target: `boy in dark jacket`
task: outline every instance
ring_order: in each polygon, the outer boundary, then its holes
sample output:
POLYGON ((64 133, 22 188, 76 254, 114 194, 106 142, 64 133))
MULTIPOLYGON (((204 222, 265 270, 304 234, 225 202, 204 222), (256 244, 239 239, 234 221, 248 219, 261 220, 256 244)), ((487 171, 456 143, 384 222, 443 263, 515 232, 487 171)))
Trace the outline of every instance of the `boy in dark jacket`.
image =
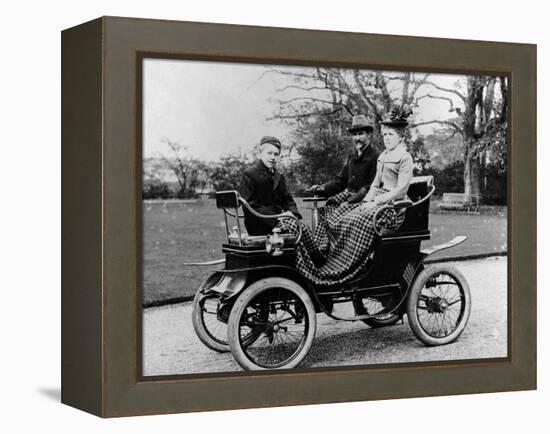
MULTIPOLYGON (((296 216, 301 219, 302 217, 290 193, 288 192, 284 176, 275 168, 280 155, 281 143, 276 137, 266 136, 260 140, 260 156, 258 162, 244 171, 239 191, 241 195, 251 206, 254 210, 261 214, 271 215, 285 213, 296 216)), ((244 209, 245 225, 250 235, 262 235, 270 233, 277 223, 277 219, 260 219, 244 209)))

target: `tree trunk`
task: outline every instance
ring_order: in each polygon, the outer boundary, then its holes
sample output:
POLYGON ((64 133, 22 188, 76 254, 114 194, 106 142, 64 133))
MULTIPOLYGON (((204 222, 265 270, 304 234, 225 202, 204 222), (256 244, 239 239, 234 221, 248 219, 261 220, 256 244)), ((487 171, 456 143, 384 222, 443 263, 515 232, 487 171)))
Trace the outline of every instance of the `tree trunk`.
POLYGON ((469 198, 471 195, 471 170, 470 147, 470 143, 466 141, 465 146, 464 171, 463 175, 464 187, 464 192, 469 198))
POLYGON ((480 196, 481 175, 481 171, 480 160, 478 156, 476 156, 471 159, 470 164, 470 198, 475 197, 479 198, 480 196))
POLYGON ((492 77, 488 82, 486 88, 485 97, 483 103, 483 116, 482 123, 484 127, 487 124, 491 118, 491 114, 493 110, 495 94, 496 77, 492 77))
POLYGON ((409 90, 409 86, 411 77, 411 73, 407 72, 406 74, 405 72, 403 79, 402 100, 402 104, 408 104, 410 103, 409 90))
POLYGON ((474 149, 475 141, 468 141, 466 144, 463 179, 464 181, 464 192, 468 198, 480 197, 481 185, 481 170, 479 157, 474 155, 474 149))
POLYGON ((465 149, 464 156, 465 156, 464 165, 464 185, 465 193, 470 200, 473 195, 479 195, 480 185, 480 174, 479 159, 476 153, 476 125, 483 115, 481 106, 483 94, 483 78, 475 76, 468 76, 467 81, 467 93, 465 103, 465 108, 463 122, 465 149))
POLYGON ((187 181, 186 176, 183 176, 183 174, 179 174, 178 177, 178 183, 180 188, 177 194, 177 197, 180 198, 184 198, 187 187, 187 181))
POLYGON ((507 78, 505 77, 500 77, 499 84, 500 84, 501 98, 502 100, 501 111, 499 115, 499 120, 502 124, 503 123, 507 121, 508 99, 508 87, 507 78))

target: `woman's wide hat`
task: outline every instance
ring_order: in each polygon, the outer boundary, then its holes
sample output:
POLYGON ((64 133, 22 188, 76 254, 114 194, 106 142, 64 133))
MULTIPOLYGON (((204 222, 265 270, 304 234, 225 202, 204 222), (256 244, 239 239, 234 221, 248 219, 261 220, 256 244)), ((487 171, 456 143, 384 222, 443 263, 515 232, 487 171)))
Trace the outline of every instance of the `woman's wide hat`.
POLYGON ((362 131, 370 132, 374 131, 374 126, 370 123, 365 115, 355 115, 357 116, 353 116, 352 122, 352 126, 347 130, 351 133, 362 131))
POLYGON ((395 128, 404 128, 409 125, 408 119, 412 114, 412 110, 408 106, 404 105, 394 105, 390 111, 384 117, 380 124, 383 125, 395 128))

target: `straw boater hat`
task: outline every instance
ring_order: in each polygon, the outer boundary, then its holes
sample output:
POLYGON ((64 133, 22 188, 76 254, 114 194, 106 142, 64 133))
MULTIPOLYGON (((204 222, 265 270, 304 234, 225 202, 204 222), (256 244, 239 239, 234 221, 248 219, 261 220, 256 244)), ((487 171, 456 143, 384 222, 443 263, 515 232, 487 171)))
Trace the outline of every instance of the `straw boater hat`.
POLYGON ((271 144, 275 146, 280 150, 281 148, 281 144, 280 140, 275 137, 271 136, 265 136, 261 138, 260 143, 260 148, 263 144, 267 143, 271 144))
POLYGON ((373 132, 374 130, 374 126, 368 121, 366 116, 364 115, 355 115, 357 116, 353 116, 352 122, 352 126, 347 130, 351 133, 352 133, 360 131, 373 132))
POLYGON ((408 106, 404 105, 400 106, 395 104, 390 111, 384 117, 380 124, 391 127, 401 129, 399 128, 404 128, 409 125, 408 119, 412 114, 412 110, 408 106))

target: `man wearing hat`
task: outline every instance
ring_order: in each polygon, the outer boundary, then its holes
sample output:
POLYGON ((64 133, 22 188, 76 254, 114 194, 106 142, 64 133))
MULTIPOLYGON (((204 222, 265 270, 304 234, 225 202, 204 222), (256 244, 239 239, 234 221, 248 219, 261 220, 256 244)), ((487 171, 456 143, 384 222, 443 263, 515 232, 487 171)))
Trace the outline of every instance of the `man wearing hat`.
POLYGON ((340 193, 346 189, 351 194, 347 199, 349 203, 356 203, 362 200, 369 188, 376 174, 377 162, 379 153, 371 143, 374 127, 368 121, 365 115, 357 115, 353 117, 352 126, 347 130, 352 134, 355 147, 355 151, 348 156, 346 163, 335 179, 324 184, 311 186, 309 191, 327 197, 340 193))
MULTIPOLYGON (((243 174, 239 191, 241 195, 251 206, 258 213, 269 215, 284 213, 295 216, 301 219, 302 217, 290 193, 288 192, 284 176, 275 168, 280 156, 281 143, 276 137, 266 136, 261 139, 259 160, 252 166, 246 169, 243 174)), ((263 235, 269 233, 277 223, 277 219, 261 219, 253 215, 245 209, 245 225, 250 235, 263 235)))

